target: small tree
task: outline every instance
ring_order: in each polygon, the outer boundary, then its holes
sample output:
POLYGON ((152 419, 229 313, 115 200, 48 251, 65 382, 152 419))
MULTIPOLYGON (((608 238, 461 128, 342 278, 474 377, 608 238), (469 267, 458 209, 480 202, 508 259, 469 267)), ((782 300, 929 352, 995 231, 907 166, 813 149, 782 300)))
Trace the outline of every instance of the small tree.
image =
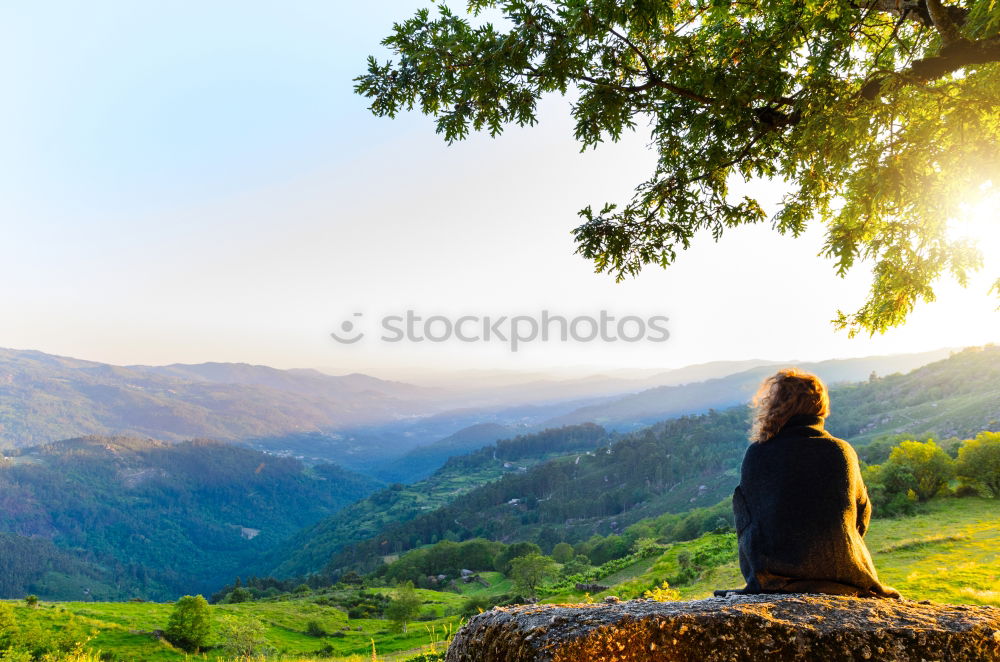
POLYGON ((535 554, 541 555, 541 548, 536 544, 529 542, 516 542, 506 547, 495 556, 494 563, 495 569, 504 574, 509 574, 511 569, 511 560, 520 557, 535 554))
POLYGON ((511 577, 516 587, 525 594, 534 597, 539 586, 555 572, 555 563, 551 558, 536 554, 530 555, 516 558, 511 561, 511 577))
POLYGON ((32 609, 37 608, 39 602, 39 598, 34 594, 30 594, 25 596, 24 600, 26 605, 32 609))
POLYGON ((564 564, 572 560, 574 556, 574 551, 572 546, 565 542, 561 542, 554 546, 551 556, 558 563, 564 564))
POLYGON ((202 595, 192 596, 188 595, 179 599, 175 604, 164 633, 167 640, 172 644, 188 652, 195 652, 204 646, 207 641, 210 630, 210 609, 208 603, 202 595))
POLYGON ((940 492, 947 484, 954 472, 954 464, 950 457, 931 439, 926 442, 904 441, 891 451, 887 464, 902 467, 909 470, 914 480, 914 491, 921 502, 928 500, 940 492))
POLYGON ((264 623, 253 617, 239 618, 231 615, 227 615, 220 618, 219 633, 223 643, 223 647, 228 656, 238 659, 248 660, 264 653, 267 646, 264 623))
POLYGON ((1000 498, 1000 432, 982 432, 974 439, 965 441, 959 449, 957 467, 957 473, 961 480, 985 492, 994 498, 1000 498))
POLYGON ((421 609, 422 602, 415 590, 412 582, 406 582, 400 586, 396 596, 389 604, 385 612, 386 616, 397 630, 406 633, 408 623, 417 618, 421 609))

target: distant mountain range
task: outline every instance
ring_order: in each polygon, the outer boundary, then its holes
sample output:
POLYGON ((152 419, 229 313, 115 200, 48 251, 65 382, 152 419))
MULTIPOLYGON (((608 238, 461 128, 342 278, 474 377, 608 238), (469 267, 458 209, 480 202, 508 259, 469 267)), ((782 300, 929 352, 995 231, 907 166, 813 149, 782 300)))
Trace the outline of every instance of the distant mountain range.
POLYGON ((333 398, 364 393, 407 400, 423 401, 439 396, 441 389, 425 388, 401 382, 380 379, 359 373, 337 376, 332 376, 313 369, 295 369, 281 370, 265 366, 236 363, 222 363, 210 362, 199 364, 172 364, 164 366, 146 366, 140 365, 126 366, 127 370, 159 375, 192 382, 203 382, 263 387, 272 390, 299 394, 305 396, 324 396, 333 398))
POLYGON ((487 408, 529 403, 552 402, 598 398, 633 393, 654 387, 686 384, 729 375, 763 365, 774 365, 775 361, 751 359, 739 361, 716 361, 667 370, 613 371, 609 373, 569 377, 558 377, 537 373, 523 373, 512 371, 466 370, 444 376, 430 376, 419 383, 437 387, 445 391, 462 393, 464 407, 487 408))
MULTIPOLYGON (((23 350, 0 349, 0 448, 27 446, 89 434, 143 436, 170 441, 203 437, 244 443, 256 449, 313 462, 333 462, 387 481, 413 481, 429 475, 449 457, 509 435, 592 421, 614 430, 627 430, 669 417, 705 411, 746 401, 760 379, 783 363, 761 360, 714 362, 672 370, 558 379, 512 373, 472 373, 422 386, 357 374, 334 376, 313 370, 280 370, 264 366, 222 363, 117 366, 23 350)), ((802 364, 832 382, 865 379, 873 371, 881 375, 911 369, 947 355, 942 351, 802 364)))
POLYGON ((661 386, 579 409, 545 421, 543 425, 552 426, 592 422, 614 429, 632 429, 671 417, 704 412, 711 408, 722 408, 748 402, 763 379, 780 368, 794 366, 818 375, 829 385, 867 380, 873 373, 882 376, 898 373, 904 373, 949 356, 949 349, 921 353, 832 360, 812 363, 766 363, 729 375, 681 385, 661 386))
POLYGON ((122 367, 29 351, 0 349, 0 448, 26 446, 87 434, 127 434, 174 440, 204 437, 227 440, 360 425, 422 414, 433 408, 434 391, 359 375, 336 377, 309 370, 282 371, 262 366, 222 364, 122 367))

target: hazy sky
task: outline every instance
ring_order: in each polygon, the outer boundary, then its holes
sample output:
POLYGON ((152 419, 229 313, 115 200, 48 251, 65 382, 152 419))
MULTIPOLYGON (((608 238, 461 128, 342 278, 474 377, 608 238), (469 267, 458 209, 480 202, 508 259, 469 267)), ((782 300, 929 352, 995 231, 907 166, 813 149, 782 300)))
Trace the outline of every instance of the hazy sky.
MULTIPOLYGON (((0 111, 0 344, 116 363, 235 361, 391 375, 427 368, 670 367, 711 360, 759 357, 807 360, 977 344, 999 339, 1000 319, 982 277, 967 291, 943 284, 939 304, 921 306, 907 327, 881 337, 849 339, 828 324, 837 308, 854 309, 869 285, 862 269, 842 281, 818 254, 823 239, 820 227, 801 239, 779 238, 766 226, 732 232, 718 245, 705 236, 669 272, 654 269, 619 285, 572 252, 577 209, 625 199, 652 164, 643 135, 581 155, 573 140, 566 99, 546 100, 539 127, 447 146, 434 133, 431 120, 413 113, 393 120, 372 117, 350 83, 391 25, 428 1, 371 2, 6 3, 0 10, 0 78, 6 93, 0 111), (533 315, 545 308, 558 315, 667 315, 671 337, 666 343, 528 343, 515 354, 501 343, 382 343, 373 332, 354 345, 339 345, 328 337, 346 319, 373 321, 409 309, 424 315, 533 315)), ((776 199, 781 186, 756 183, 751 187, 776 199)))

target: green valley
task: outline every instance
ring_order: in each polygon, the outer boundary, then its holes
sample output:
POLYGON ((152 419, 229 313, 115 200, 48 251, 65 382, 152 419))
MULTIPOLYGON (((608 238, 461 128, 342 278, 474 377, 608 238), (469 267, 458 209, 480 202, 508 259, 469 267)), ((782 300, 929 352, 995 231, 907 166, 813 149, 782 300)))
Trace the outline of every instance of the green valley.
POLYGON ((378 483, 330 464, 307 467, 292 458, 277 457, 234 445, 205 441, 173 443, 122 437, 87 437, 11 451, 0 463, 0 576, 0 595, 9 597, 31 592, 47 597, 90 599, 171 598, 184 592, 209 590, 223 583, 290 535, 370 493, 378 483))
POLYGON ((515 475, 543 462, 568 453, 594 450, 606 436, 604 429, 591 423, 549 430, 499 441, 474 452, 452 458, 428 478, 409 485, 393 484, 347 507, 338 513, 301 532, 269 554, 267 558, 273 565, 262 564, 262 571, 279 576, 306 574, 324 566, 332 555, 343 547, 376 535, 387 526, 408 521, 444 506, 474 489, 508 475, 515 475))

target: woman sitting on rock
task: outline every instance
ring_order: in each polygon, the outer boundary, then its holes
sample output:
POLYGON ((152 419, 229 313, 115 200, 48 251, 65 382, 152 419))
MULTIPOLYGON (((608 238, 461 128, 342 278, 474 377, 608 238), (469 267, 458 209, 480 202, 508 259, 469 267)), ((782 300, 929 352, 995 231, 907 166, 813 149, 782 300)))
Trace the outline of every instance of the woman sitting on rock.
POLYGON ((881 584, 863 539, 871 518, 871 507, 860 472, 858 457, 850 444, 827 433, 823 422, 829 414, 829 400, 826 388, 817 376, 788 368, 765 380, 754 398, 755 420, 751 433, 751 442, 742 463, 741 482, 734 492, 733 501, 738 539, 740 569, 748 585, 735 593, 819 593, 875 597, 900 597, 898 592, 881 584))

